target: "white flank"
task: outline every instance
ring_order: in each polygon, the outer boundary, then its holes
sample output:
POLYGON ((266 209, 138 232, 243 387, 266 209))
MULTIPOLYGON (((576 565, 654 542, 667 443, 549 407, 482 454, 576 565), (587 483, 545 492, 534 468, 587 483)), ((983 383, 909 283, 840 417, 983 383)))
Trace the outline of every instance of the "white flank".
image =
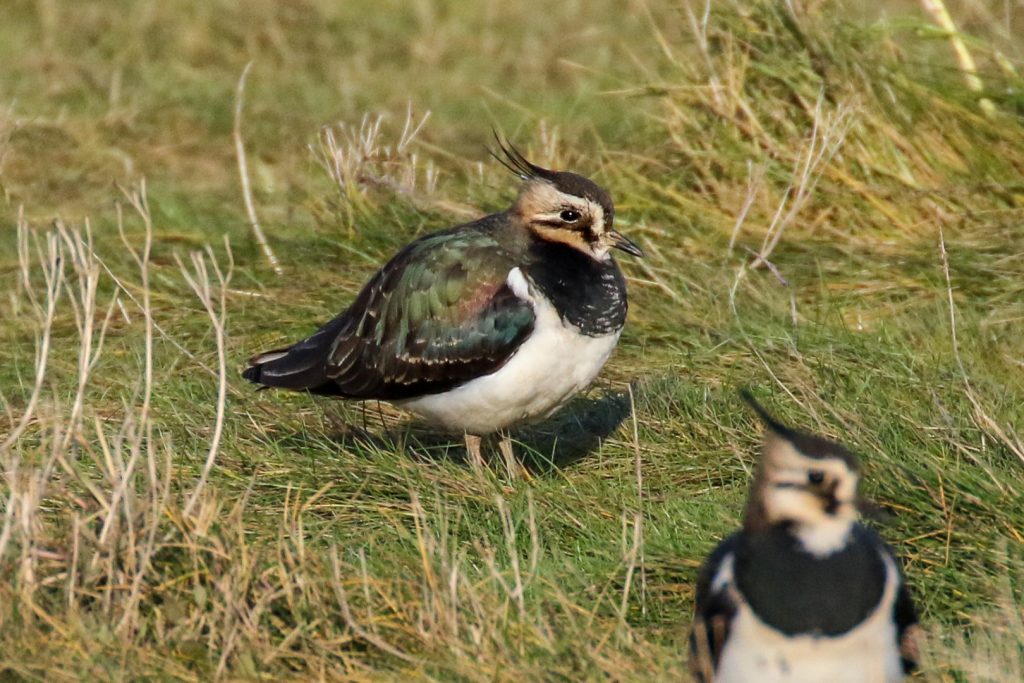
POLYGON ((517 424, 545 418, 590 384, 602 368, 617 343, 620 331, 599 337, 586 336, 573 326, 564 324, 551 303, 530 285, 518 267, 509 272, 506 282, 517 296, 531 303, 536 317, 533 332, 501 369, 470 381, 448 392, 403 401, 396 403, 427 421, 453 431, 484 435, 517 424))
MULTIPOLYGON (((904 680, 892 612, 898 574, 892 559, 883 554, 886 570, 886 586, 878 607, 859 625, 845 634, 836 637, 786 636, 761 621, 733 589, 739 607, 730 624, 730 632, 718 664, 715 683, 895 683, 904 680)), ((732 583, 732 556, 723 562, 713 584, 717 587, 732 583)))
POLYGON ((288 355, 288 349, 266 352, 257 356, 252 360, 251 364, 255 365, 269 363, 275 361, 288 355))

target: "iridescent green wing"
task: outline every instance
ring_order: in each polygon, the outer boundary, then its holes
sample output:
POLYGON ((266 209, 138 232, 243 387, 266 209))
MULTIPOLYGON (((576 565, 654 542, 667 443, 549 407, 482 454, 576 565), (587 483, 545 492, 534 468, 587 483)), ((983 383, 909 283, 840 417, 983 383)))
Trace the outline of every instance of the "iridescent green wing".
POLYGON ((342 395, 361 398, 399 399, 442 392, 502 367, 533 329, 535 315, 529 303, 517 297, 506 283, 509 271, 516 266, 514 258, 486 233, 474 231, 455 231, 427 236, 409 245, 384 266, 360 293, 353 305, 342 315, 346 320, 328 358, 327 374, 342 395))

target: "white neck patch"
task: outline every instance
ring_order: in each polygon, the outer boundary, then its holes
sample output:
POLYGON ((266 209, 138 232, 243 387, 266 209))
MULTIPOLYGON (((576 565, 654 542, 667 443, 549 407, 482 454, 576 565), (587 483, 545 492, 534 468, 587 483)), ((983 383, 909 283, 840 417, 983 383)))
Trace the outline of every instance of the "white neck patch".
POLYGON ((849 542, 854 522, 847 518, 839 517, 826 517, 809 524, 800 524, 795 527, 795 535, 805 550, 818 558, 823 558, 842 550, 849 542))

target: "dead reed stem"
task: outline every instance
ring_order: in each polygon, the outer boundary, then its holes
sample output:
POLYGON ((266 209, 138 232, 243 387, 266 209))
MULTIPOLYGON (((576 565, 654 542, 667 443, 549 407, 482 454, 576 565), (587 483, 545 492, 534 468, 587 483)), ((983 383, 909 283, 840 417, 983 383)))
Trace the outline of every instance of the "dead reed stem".
POLYGON ((245 148, 242 133, 242 122, 245 81, 254 62, 250 61, 244 68, 238 82, 236 93, 234 116, 233 138, 236 154, 244 203, 251 227, 256 241, 276 275, 282 276, 284 272, 261 227, 257 216, 251 190, 245 148))

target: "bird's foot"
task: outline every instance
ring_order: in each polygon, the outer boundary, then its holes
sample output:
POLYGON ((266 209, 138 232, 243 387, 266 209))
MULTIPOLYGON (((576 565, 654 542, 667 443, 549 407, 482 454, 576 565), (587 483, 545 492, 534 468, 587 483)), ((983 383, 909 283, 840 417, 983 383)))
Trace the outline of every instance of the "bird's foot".
POLYGON ((501 433, 499 443, 499 451, 501 452, 507 473, 510 480, 515 480, 521 477, 527 480, 533 479, 527 469, 515 456, 513 449, 511 437, 506 433, 501 433))
POLYGON ((468 456, 469 464, 474 471, 482 471, 484 463, 481 453, 481 447, 482 437, 475 435, 467 434, 465 436, 465 444, 468 456))

